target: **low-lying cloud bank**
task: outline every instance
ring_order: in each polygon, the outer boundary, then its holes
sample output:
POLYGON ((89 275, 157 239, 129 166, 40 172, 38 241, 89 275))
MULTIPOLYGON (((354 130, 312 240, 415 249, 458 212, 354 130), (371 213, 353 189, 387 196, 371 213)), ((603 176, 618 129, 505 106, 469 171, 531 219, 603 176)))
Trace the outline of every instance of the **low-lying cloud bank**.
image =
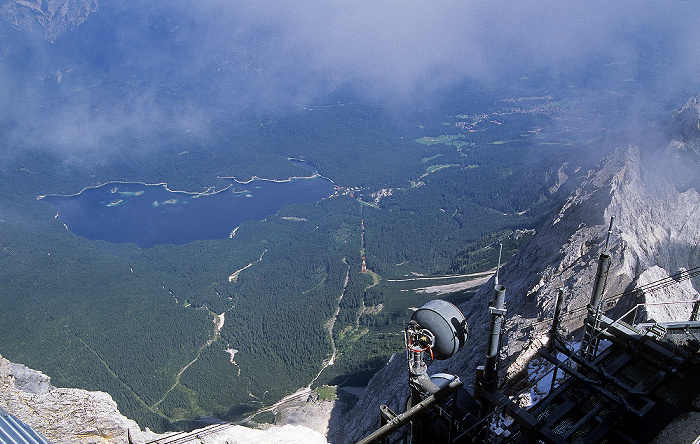
POLYGON ((27 32, 19 36, 10 28, 0 34, 0 101, 11 104, 0 111, 5 152, 18 145, 48 146, 74 157, 101 151, 110 139, 127 134, 145 141, 157 131, 207 132, 210 122, 249 112, 267 112, 335 101, 347 96, 379 107, 428 102, 432 95, 469 81, 487 88, 500 87, 524 76, 538 75, 546 79, 545 87, 565 91, 570 87, 589 91, 579 104, 591 108, 605 106, 604 101, 634 95, 634 103, 626 106, 630 114, 696 81, 700 66, 700 11, 695 1, 675 2, 649 1, 634 4, 618 1, 584 3, 420 1, 280 1, 260 2, 218 0, 196 3, 175 0, 140 3, 104 0, 85 22, 49 43, 27 32))

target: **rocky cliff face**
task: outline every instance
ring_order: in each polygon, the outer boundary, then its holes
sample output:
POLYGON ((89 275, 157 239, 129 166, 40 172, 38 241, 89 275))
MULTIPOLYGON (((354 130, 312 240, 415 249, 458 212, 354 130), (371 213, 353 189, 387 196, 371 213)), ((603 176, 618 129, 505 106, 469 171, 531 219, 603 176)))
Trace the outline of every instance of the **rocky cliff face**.
MULTIPOLYGON (((562 326, 563 331, 580 340, 579 328, 586 310, 575 311, 589 303, 599 255, 603 249, 611 216, 615 218, 610 244, 611 267, 604 297, 609 297, 674 274, 680 269, 700 266, 700 163, 700 118, 700 100, 696 98, 689 101, 672 121, 659 129, 663 136, 644 142, 648 146, 620 148, 601 162, 552 218, 540 230, 501 270, 500 283, 507 287, 506 296, 507 319, 504 332, 501 377, 508 375, 509 383, 521 376, 535 350, 544 343, 558 288, 565 288, 564 312, 576 312, 562 326)), ((353 442, 369 433, 379 425, 378 405, 386 404, 395 411, 402 411, 407 394, 407 364, 403 354, 396 354, 371 381, 365 395, 345 417, 345 425, 331 433, 330 442, 353 442)), ((435 362, 429 369, 430 374, 445 372, 456 374, 467 384, 473 384, 475 367, 483 363, 489 319, 488 306, 493 290, 492 280, 468 303, 460 307, 470 324, 470 337, 467 346, 450 360, 435 362)), ((670 300, 697 300, 698 278, 666 289, 619 299, 611 314, 622 314, 637 303, 670 300)), ((690 317, 691 303, 672 308, 657 306, 639 315, 658 321, 690 317)))
POLYGON ((0 5, 0 15, 7 20, 17 28, 37 34, 52 42, 65 32, 75 28, 84 22, 91 13, 97 10, 98 6, 97 0, 1 0, 0 5))
MULTIPOLYGON (((142 443, 168 436, 141 430, 136 422, 121 415, 116 404, 109 394, 78 389, 53 387, 48 376, 19 364, 12 363, 0 355, 0 408, 18 418, 55 444, 125 444, 129 442, 142 443)), ((244 443, 251 444, 326 444, 323 433, 295 423, 309 424, 309 420, 300 419, 298 414, 289 411, 287 424, 280 427, 270 427, 265 430, 253 429, 241 426, 211 429, 200 432, 196 430, 187 436, 178 435, 178 442, 190 442, 200 444, 244 443)), ((303 406, 312 410, 320 418, 331 403, 318 402, 303 406)), ((326 425, 317 424, 324 433, 326 425)))
POLYGON ((54 443, 126 443, 129 433, 136 443, 159 437, 154 433, 141 431, 136 422, 121 415, 116 404, 109 394, 102 392, 91 392, 84 390, 52 387, 48 376, 19 364, 12 363, 0 356, 0 407, 15 416, 54 443))

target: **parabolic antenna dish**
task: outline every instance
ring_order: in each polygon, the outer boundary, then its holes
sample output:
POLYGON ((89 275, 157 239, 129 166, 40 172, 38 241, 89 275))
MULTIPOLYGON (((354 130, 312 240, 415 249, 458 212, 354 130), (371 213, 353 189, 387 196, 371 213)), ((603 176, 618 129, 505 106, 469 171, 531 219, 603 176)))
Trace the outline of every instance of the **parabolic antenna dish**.
POLYGON ((468 335, 468 329, 465 317, 459 309, 451 303, 440 299, 435 299, 425 304, 414 313, 410 320, 417 322, 421 328, 429 330, 435 336, 435 344, 432 350, 434 359, 442 360, 447 359, 452 356, 465 345, 468 335))

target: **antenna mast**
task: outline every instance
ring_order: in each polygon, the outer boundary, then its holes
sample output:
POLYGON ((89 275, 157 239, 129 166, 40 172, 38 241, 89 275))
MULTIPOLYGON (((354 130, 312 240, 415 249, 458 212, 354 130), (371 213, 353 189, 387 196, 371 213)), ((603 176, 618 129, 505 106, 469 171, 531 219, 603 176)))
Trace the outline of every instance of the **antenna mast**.
POLYGON ((610 237, 612 233, 612 229, 614 220, 614 216, 611 216, 611 218, 609 228, 607 233, 604 251, 606 254, 608 251, 608 249, 610 237))
POLYGON ((607 282, 607 278, 610 265, 610 255, 608 252, 608 248, 614 217, 612 217, 606 239, 605 247, 599 258, 598 267, 594 284, 594 290, 588 308, 588 315, 585 324, 585 328, 583 340, 583 353, 584 359, 591 361, 597 353, 599 343, 600 339, 596 333, 600 324, 600 318, 602 307, 602 298, 607 282))
POLYGON ((503 244, 501 243, 499 243, 499 254, 498 258, 497 271, 495 277, 495 285, 499 285, 499 276, 501 261, 502 254, 502 250, 503 244))

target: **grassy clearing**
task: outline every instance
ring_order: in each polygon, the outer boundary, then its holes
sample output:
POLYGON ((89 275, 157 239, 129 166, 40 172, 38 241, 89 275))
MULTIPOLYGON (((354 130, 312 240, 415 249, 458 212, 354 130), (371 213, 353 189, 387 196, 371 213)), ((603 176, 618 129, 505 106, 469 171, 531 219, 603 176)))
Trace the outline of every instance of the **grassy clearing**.
POLYGON ((338 399, 337 388, 336 386, 323 385, 317 388, 316 391, 320 400, 327 401, 332 401, 338 399))
POLYGON ((276 419, 275 414, 271 413, 273 412, 266 411, 258 414, 254 417, 252 419, 255 423, 262 424, 274 424, 276 419))
POLYGON ((369 273, 373 280, 373 282, 372 286, 376 286, 380 282, 381 278, 382 277, 378 274, 370 270, 368 270, 368 274, 369 273))
POLYGON ((498 140, 490 142, 489 144, 494 145, 501 145, 509 143, 518 142, 525 140, 523 139, 512 139, 508 140, 498 140))
POLYGON ((424 158, 422 159, 421 160, 422 163, 427 163, 439 157, 444 156, 444 154, 440 153, 433 156, 424 158))
POLYGON ((415 140, 417 142, 426 145, 431 146, 429 145, 443 144, 449 146, 453 146, 458 139, 463 139, 465 136, 461 134, 455 135, 442 135, 435 137, 430 137, 426 136, 415 140))
POLYGON ((439 165, 432 165, 426 168, 425 173, 426 174, 430 174, 440 170, 445 169, 451 167, 458 166, 460 165, 454 164, 443 164, 439 165))

